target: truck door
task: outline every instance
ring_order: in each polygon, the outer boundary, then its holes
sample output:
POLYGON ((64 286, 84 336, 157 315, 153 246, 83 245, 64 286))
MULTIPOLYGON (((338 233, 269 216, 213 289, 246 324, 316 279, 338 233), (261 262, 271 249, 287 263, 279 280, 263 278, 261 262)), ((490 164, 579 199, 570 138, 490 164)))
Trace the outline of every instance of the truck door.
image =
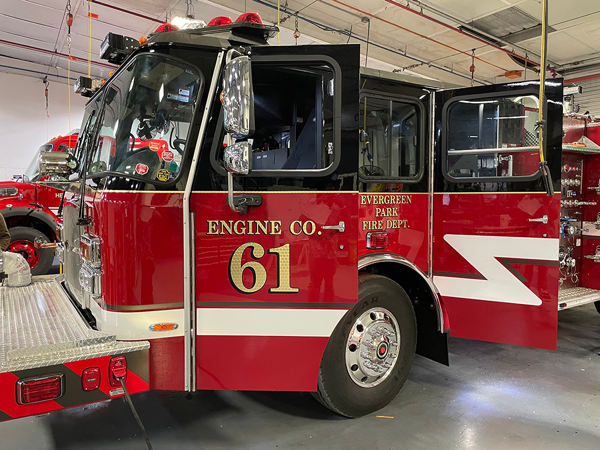
POLYGON ((434 237, 433 276, 449 315, 452 336, 549 349, 556 349, 559 269, 558 265, 562 115, 562 82, 553 80, 546 86, 547 106, 545 139, 546 155, 556 193, 548 197, 539 170, 539 142, 536 127, 540 102, 538 98, 539 82, 526 82, 444 91, 436 93, 436 153, 433 233, 434 237))
POLYGON ((258 47, 252 49, 252 75, 254 91, 255 130, 249 139, 252 144, 252 172, 247 176, 234 176, 235 197, 263 203, 249 208, 246 213, 233 212, 227 204, 227 175, 223 166, 223 116, 219 103, 214 116, 219 118, 214 130, 214 136, 203 150, 191 203, 195 219, 195 274, 197 318, 196 362, 198 389, 270 390, 315 390, 321 358, 333 329, 356 301, 358 290, 357 252, 358 191, 357 187, 359 46, 307 46, 301 47, 258 47))

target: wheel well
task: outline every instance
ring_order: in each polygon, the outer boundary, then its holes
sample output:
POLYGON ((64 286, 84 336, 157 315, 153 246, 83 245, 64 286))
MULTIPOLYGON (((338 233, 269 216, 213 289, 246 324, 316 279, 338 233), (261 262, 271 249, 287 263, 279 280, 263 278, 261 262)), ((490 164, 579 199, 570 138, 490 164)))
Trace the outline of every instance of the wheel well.
POLYGON ((378 274, 389 278, 395 281, 405 290, 412 302, 416 317, 418 338, 416 353, 443 364, 448 365, 447 333, 440 331, 440 324, 438 316, 438 300, 425 278, 414 269, 407 265, 395 262, 380 262, 368 266, 360 271, 364 272, 378 274))
POLYGON ((10 233, 10 228, 18 227, 20 226, 33 228, 43 233, 48 237, 50 241, 55 241, 55 230, 45 222, 39 218, 28 216, 13 216, 6 218, 6 222, 10 233))

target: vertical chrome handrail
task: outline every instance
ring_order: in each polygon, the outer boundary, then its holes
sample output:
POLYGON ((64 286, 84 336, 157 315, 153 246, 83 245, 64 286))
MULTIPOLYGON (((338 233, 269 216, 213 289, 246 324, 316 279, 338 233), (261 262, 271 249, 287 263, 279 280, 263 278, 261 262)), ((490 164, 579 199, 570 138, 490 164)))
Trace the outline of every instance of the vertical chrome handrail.
POLYGON ((430 91, 430 137, 429 172, 429 206, 428 217, 429 221, 428 226, 428 275, 431 280, 433 280, 433 243, 434 224, 433 220, 434 216, 434 185, 435 169, 434 167, 435 161, 435 91, 430 91))
POLYGON ((191 221, 190 200, 201 147, 203 140, 215 95, 224 54, 222 50, 217 57, 210 86, 208 93, 201 124, 183 197, 183 225, 184 267, 184 333, 185 359, 184 363, 185 391, 195 391, 195 351, 193 351, 195 347, 195 306, 192 289, 195 285, 194 280, 195 275, 192 260, 192 240, 193 225, 191 221))

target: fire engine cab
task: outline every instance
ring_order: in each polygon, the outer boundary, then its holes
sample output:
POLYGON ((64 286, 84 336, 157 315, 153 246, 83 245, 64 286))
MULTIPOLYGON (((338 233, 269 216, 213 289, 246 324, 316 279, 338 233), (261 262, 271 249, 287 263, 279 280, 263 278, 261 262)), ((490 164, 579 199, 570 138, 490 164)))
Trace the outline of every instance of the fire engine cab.
POLYGON ((532 81, 457 89, 438 82, 360 68, 358 45, 269 46, 266 41, 279 30, 261 23, 257 14, 244 14, 234 24, 221 18, 205 28, 176 30, 166 26, 129 54, 114 36, 103 43, 103 52, 121 67, 89 100, 81 129, 79 174, 65 193, 60 255, 65 275, 23 288, 2 287, 3 352, 0 356, 0 418, 20 417, 151 389, 307 391, 338 414, 354 418, 375 411, 392 400, 406 381, 415 353, 448 365, 447 336, 453 336, 549 349, 556 348, 558 302, 600 300, 597 211, 599 150, 562 149, 562 81, 550 79, 545 86, 545 102, 538 97, 539 83, 532 81), (545 173, 540 172, 538 108, 546 110, 543 126, 545 173), (13 326, 18 317, 31 318, 26 326, 13 326))

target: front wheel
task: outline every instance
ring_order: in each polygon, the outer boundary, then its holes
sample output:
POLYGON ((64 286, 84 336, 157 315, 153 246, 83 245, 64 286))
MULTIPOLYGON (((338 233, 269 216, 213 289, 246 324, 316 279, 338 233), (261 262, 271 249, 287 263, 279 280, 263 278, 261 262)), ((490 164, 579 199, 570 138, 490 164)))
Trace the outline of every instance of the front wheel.
POLYGON ((600 312, 600 301, 598 301, 594 303, 595 307, 599 314, 600 312))
POLYGON ((374 412, 388 404, 398 393, 407 379, 415 354, 417 334, 415 313, 408 295, 395 281, 382 276, 370 274, 359 274, 359 296, 357 304, 349 311, 335 329, 325 350, 320 369, 318 383, 318 390, 314 395, 322 404, 337 413, 347 417, 357 417, 374 412))
POLYGON ((41 249, 36 248, 35 244, 43 244, 51 242, 46 235, 40 231, 33 228, 23 226, 19 227, 10 228, 11 241, 6 251, 21 254, 26 260, 30 267, 32 275, 42 275, 46 274, 52 265, 54 256, 53 250, 48 248, 41 249))

